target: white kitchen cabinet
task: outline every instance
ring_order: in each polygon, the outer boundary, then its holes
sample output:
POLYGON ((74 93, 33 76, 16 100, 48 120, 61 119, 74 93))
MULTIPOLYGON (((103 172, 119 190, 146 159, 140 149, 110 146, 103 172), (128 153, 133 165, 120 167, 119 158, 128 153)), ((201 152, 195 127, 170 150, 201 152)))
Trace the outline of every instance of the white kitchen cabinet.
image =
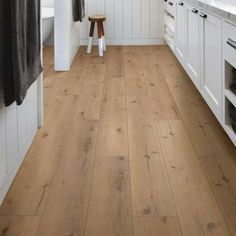
POLYGON ((224 70, 223 77, 223 106, 222 104, 223 110, 223 125, 227 134, 235 145, 236 147, 236 132, 235 132, 233 127, 232 110, 232 104, 236 109, 236 95, 231 89, 231 85, 235 83, 236 58, 236 52, 235 54, 236 46, 236 25, 228 22, 224 22, 222 26, 223 36, 223 43, 222 41, 223 47, 223 72, 224 70))
POLYGON ((217 118, 221 121, 222 117, 222 95, 223 91, 222 74, 222 27, 221 20, 214 16, 204 12, 200 12, 200 36, 201 58, 202 66, 201 64, 202 80, 202 93, 206 101, 217 118))
POLYGON ((182 65, 212 111, 234 144, 236 145, 236 135, 233 129, 229 109, 231 103, 236 108, 236 97, 230 89, 230 85, 234 77, 233 73, 236 67, 236 55, 235 51, 236 47, 236 25, 233 24, 226 21, 221 17, 210 13, 204 10, 200 7, 196 7, 187 1, 185 0, 177 0, 176 21, 175 46, 175 54, 179 61, 182 65))
POLYGON ((187 26, 186 28, 187 32, 187 36, 186 45, 187 46, 186 53, 186 68, 189 75, 196 87, 200 88, 200 76, 199 72, 200 56, 200 52, 199 31, 199 10, 196 8, 190 5, 186 4, 186 22, 187 26))
POLYGON ((177 2, 176 17, 176 55, 178 58, 181 64, 184 66, 185 61, 186 49, 186 11, 185 4, 183 1, 179 1, 177 2))

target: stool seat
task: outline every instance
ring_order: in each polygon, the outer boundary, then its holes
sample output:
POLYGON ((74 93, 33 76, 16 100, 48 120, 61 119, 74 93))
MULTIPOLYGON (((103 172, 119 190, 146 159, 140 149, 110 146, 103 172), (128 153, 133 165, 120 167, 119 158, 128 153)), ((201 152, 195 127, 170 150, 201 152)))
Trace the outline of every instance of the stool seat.
POLYGON ((101 22, 102 20, 102 22, 106 20, 106 16, 102 15, 93 15, 95 16, 90 16, 89 19, 90 22, 101 22))

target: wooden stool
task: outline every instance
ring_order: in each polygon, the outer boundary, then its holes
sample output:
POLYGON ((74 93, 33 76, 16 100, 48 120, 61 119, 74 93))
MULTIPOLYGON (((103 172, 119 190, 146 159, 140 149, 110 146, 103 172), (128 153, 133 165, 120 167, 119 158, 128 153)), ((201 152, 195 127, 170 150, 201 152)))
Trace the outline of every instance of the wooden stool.
POLYGON ((94 15, 89 17, 89 20, 91 23, 89 36, 89 40, 88 44, 87 53, 91 53, 92 46, 93 42, 93 37, 94 33, 95 23, 97 23, 98 33, 98 38, 99 56, 103 57, 103 51, 106 51, 105 36, 103 23, 106 19, 107 18, 103 15, 94 15))

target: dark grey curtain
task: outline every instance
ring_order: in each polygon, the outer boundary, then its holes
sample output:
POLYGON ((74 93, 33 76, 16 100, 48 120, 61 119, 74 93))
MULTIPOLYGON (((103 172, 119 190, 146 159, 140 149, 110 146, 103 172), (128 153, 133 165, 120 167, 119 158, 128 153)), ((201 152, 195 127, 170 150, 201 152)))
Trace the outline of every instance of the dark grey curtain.
POLYGON ((2 76, 4 91, 4 101, 6 106, 11 105, 15 100, 18 105, 22 104, 28 89, 38 77, 42 71, 41 60, 41 54, 40 56, 41 48, 40 23, 40 0, 0 0, 3 1, 3 17, 2 26, 4 35, 3 38, 3 56, 4 60, 0 60, 3 65, 2 76))
POLYGON ((3 29, 3 24, 1 22, 3 22, 3 1, 5 0, 0 0, 0 108, 0 110, 3 104, 3 65, 4 67, 3 62, 3 47, 4 49, 3 38, 4 34, 3 29))
POLYGON ((85 4, 84 0, 72 0, 73 16, 73 20, 76 22, 80 21, 81 23, 82 21, 85 16, 85 4))

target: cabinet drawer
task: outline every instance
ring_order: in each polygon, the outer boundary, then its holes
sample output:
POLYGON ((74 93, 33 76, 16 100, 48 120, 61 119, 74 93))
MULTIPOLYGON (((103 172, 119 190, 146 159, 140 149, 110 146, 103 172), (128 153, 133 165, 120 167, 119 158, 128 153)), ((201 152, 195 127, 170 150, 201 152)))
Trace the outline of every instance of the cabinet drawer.
POLYGON ((167 9, 168 0, 163 0, 163 5, 164 9, 167 9))
POLYGON ((236 68, 236 26, 233 25, 229 23, 225 22, 223 26, 224 30, 223 28, 224 35, 223 33, 224 46, 224 50, 225 58, 230 60, 231 61, 235 62, 233 66, 235 66, 236 68))
POLYGON ((164 0, 165 4, 164 3, 164 7, 168 13, 169 12, 172 16, 175 16, 176 6, 175 0, 168 0, 166 1, 164 0))

